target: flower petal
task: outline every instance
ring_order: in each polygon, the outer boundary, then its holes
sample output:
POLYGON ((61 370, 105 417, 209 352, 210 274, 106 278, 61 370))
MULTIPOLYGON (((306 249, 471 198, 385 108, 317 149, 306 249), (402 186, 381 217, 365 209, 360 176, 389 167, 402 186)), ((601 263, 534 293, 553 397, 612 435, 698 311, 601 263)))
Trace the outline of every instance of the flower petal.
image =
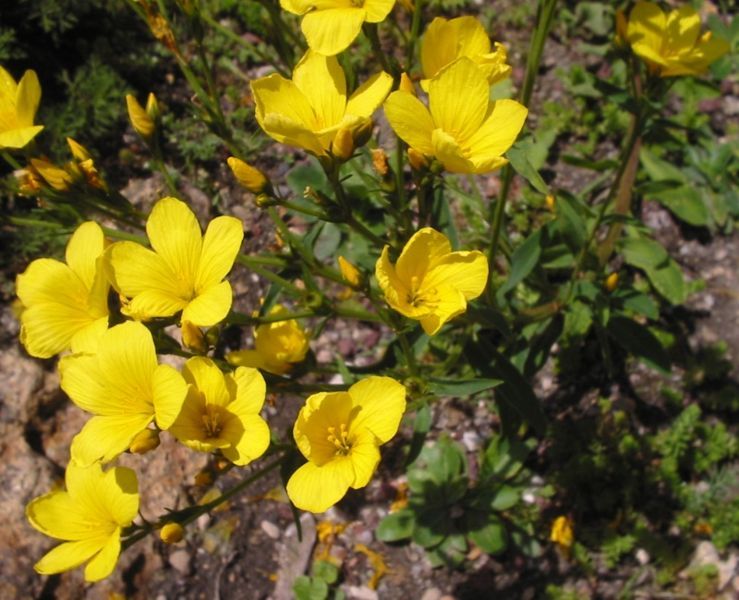
POLYGON ((362 407, 351 422, 351 431, 360 432, 364 429, 371 431, 381 443, 385 443, 396 434, 406 407, 406 390, 404 386, 390 377, 370 376, 352 385, 349 390, 353 405, 362 407))
POLYGON ((346 49, 359 34, 363 23, 367 14, 364 8, 332 8, 323 10, 316 10, 308 13, 303 17, 301 28, 310 48, 320 54, 327 56, 333 56, 346 49))
POLYGON ((255 414, 240 415, 237 419, 240 425, 238 436, 234 439, 231 434, 230 421, 221 433, 221 437, 231 442, 231 446, 222 450, 223 455, 229 460, 238 466, 243 466, 263 455, 269 446, 270 440, 270 430, 266 422, 259 416, 255 414))
POLYGON ((476 133, 469 138, 467 143, 472 161, 476 163, 492 159, 498 159, 513 145, 523 126, 528 113, 528 109, 514 100, 503 99, 491 103, 486 118, 476 133))
POLYGON ((444 166, 446 170, 458 173, 476 173, 475 164, 465 156, 458 142, 452 135, 441 129, 435 129, 432 134, 433 153, 436 157, 444 166))
POLYGON ((41 89, 37 75, 34 70, 27 70, 19 82, 16 94, 16 112, 19 124, 25 127, 29 127, 33 125, 34 118, 40 102, 41 94, 41 89))
POLYGON ((269 126, 265 123, 265 119, 268 114, 275 114, 309 131, 317 130, 315 115, 307 98, 293 82, 277 74, 272 75, 252 81, 250 85, 256 106, 256 118, 262 128, 270 135, 275 137, 269 126))
POLYGON ((186 382, 193 385, 203 394, 206 404, 210 404, 225 407, 230 403, 232 397, 227 386, 225 376, 215 363, 210 359, 202 357, 194 357, 187 360, 183 368, 182 374, 186 382))
POLYGON ((233 295, 229 281, 223 281, 217 285, 209 287, 191 301, 184 309, 181 316, 181 321, 189 321, 193 324, 200 327, 210 327, 222 321, 228 314, 232 304, 233 295))
POLYGON ((4 131, 0 133, 0 148, 10 148, 19 149, 24 147, 45 128, 42 126, 32 126, 4 131))
POLYGON ((363 7, 367 14, 365 20, 370 23, 377 23, 383 21, 388 15, 393 8, 396 0, 364 0, 363 7))
POLYGON ((169 428, 180 413, 188 392, 188 385, 180 373, 169 365, 158 365, 152 378, 153 402, 157 426, 161 429, 165 430, 169 428))
POLYGON ((432 117, 425 105, 415 95, 401 91, 397 91, 390 94, 383 106, 386 118, 397 135, 411 147, 426 155, 433 155, 434 151, 431 141, 432 133, 435 127, 432 117))
POLYGON ((464 297, 460 291, 450 286, 440 286, 436 288, 438 293, 438 303, 435 307, 433 312, 421 318, 420 321, 425 333, 430 336, 436 334, 445 323, 466 310, 467 303, 464 297))
POLYGON ((239 219, 227 216, 221 216, 211 221, 208 226, 203 240, 202 251, 199 260, 194 289, 196 294, 201 294, 204 290, 221 282, 231 269, 241 246, 244 236, 242 223, 239 219))
POLYGON ((76 568, 88 560, 102 549, 109 539, 105 537, 94 537, 96 538, 85 539, 77 541, 66 542, 54 548, 45 555, 34 565, 34 569, 39 573, 43 575, 50 575, 70 570, 76 568))
POLYGON ((94 416, 88 420, 79 433, 73 438, 70 450, 71 457, 82 466, 89 466, 98 461, 105 463, 109 462, 128 449, 134 437, 146 428, 153 421, 153 415, 141 414, 133 414, 131 415, 103 416, 94 416))
POLYGON ((345 392, 334 392, 330 393, 322 392, 310 396, 300 411, 293 427, 293 436, 300 451, 310 461, 320 466, 331 461, 335 457, 336 448, 327 438, 330 427, 340 431, 341 424, 346 425, 350 420, 350 414, 353 408, 351 396, 345 392))
POLYGON ((71 339, 70 345, 72 353, 93 353, 97 351, 99 341, 108 328, 108 317, 106 316, 89 323, 76 332, 71 339))
POLYGON ((350 486, 356 490, 367 485, 372 477, 380 460, 380 454, 377 443, 376 437, 369 430, 365 430, 358 433, 353 443, 351 451, 349 455, 351 459, 354 470, 354 480, 350 486))
POLYGON ((103 579, 111 574, 115 568, 120 552, 121 547, 120 536, 120 532, 118 529, 114 534, 109 537, 107 541, 98 554, 94 556, 90 562, 86 565, 84 572, 84 577, 87 582, 94 582, 103 579))
POLYGON ((302 124, 292 120, 281 114, 273 113, 267 113, 261 124, 266 133, 279 142, 284 144, 302 148, 318 156, 325 154, 330 138, 324 140, 311 130, 307 128, 302 124))
POLYGON ((447 285, 455 288, 461 292, 467 300, 478 297, 484 291, 488 276, 488 262, 486 256, 478 251, 462 251, 460 252, 453 252, 440 259, 431 269, 424 280, 424 286, 435 287, 447 285))
POLYGON ((137 515, 139 507, 138 480, 134 470, 124 467, 115 467, 103 473, 103 485, 97 487, 96 492, 100 495, 110 517, 119 525, 123 527, 130 525, 137 515))
POLYGON ((77 228, 67 244, 65 256, 66 263, 70 268, 81 280, 88 290, 92 289, 97 269, 97 258, 104 252, 105 240, 103 232, 99 225, 91 220, 84 223, 77 228))
POLYGON ((423 280, 430 266, 442 257, 452 252, 449 240, 444 235, 430 227, 426 227, 415 233, 406 243, 396 264, 396 272, 401 281, 407 284, 411 282, 412 278, 417 278, 419 283, 423 280))
POLYGON ((167 197, 158 201, 153 208, 146 224, 146 229, 152 248, 164 261, 175 275, 176 280, 183 282, 184 287, 191 289, 194 285, 202 248, 202 235, 200 226, 193 212, 184 202, 172 197, 167 197))
MULTIPOLYGON (((48 358, 69 348, 72 341, 76 335, 97 323, 86 312, 75 307, 59 303, 45 302, 25 309, 21 315, 21 327, 20 340, 30 355, 41 358, 48 358)), ((90 333, 96 332, 93 328, 90 333)))
POLYGON ((489 101, 489 85, 485 75, 470 59, 463 57, 443 69, 429 84, 429 97, 430 111, 436 127, 440 128, 462 143, 474 134, 482 123, 487 112, 489 101))
POLYGON ((698 39, 700 32, 701 22, 699 14, 689 5, 684 5, 677 9, 670 11, 667 15, 664 34, 664 43, 663 50, 667 55, 678 54, 682 54, 690 51, 695 45, 698 39))
POLYGON ((336 125, 340 122, 344 114, 346 106, 346 82, 344 72, 335 56, 324 56, 315 52, 308 50, 295 67, 291 78, 294 83, 307 99, 312 108, 316 118, 317 129, 322 129, 336 125))
POLYGON ((392 76, 383 71, 372 76, 359 87, 351 96, 346 106, 346 114, 364 118, 370 118, 375 111, 385 99, 391 90, 393 82, 392 76))
POLYGON ((26 507, 26 515, 30 523, 34 528, 48 536, 64 540, 81 540, 90 537, 90 521, 88 517, 66 491, 57 490, 32 500, 26 507))
POLYGON ((74 307, 80 310, 87 305, 87 298, 88 292, 82 280, 72 271, 70 267, 59 261, 53 259, 41 258, 33 261, 23 273, 18 275, 16 279, 16 292, 24 307, 31 307, 36 304, 51 303, 74 307))
POLYGON ((151 250, 137 243, 126 241, 113 243, 105 252, 103 262, 106 274, 108 278, 117 291, 130 298, 149 290, 156 290, 169 296, 186 298, 187 290, 177 280, 174 272, 161 257, 151 250))
POLYGON ((139 293, 130 301, 122 306, 121 311, 124 315, 128 316, 138 321, 147 321, 153 318, 160 317, 168 317, 175 314, 187 306, 188 302, 182 298, 167 292, 151 289, 139 293))
POLYGON ((627 30, 627 39, 636 52, 636 46, 642 47, 660 55, 662 48, 663 33, 666 26, 666 15, 656 3, 640 1, 636 3, 629 16, 627 30))
POLYGON ((422 70, 424 78, 428 79, 435 76, 442 68, 454 60, 457 56, 457 41, 449 30, 449 21, 443 17, 435 17, 424 33, 421 48, 421 60, 422 70))
POLYGON ((330 461, 320 467, 310 462, 303 465, 292 474, 286 486, 288 496, 293 504, 300 509, 315 513, 322 513, 335 504, 345 495, 349 487, 355 479, 355 474, 351 459, 347 457, 341 457, 330 461))
POLYGON ((238 415, 259 414, 264 403, 266 392, 266 384, 264 378, 256 368, 238 367, 231 375, 236 385, 236 398, 229 406, 229 410, 238 415))

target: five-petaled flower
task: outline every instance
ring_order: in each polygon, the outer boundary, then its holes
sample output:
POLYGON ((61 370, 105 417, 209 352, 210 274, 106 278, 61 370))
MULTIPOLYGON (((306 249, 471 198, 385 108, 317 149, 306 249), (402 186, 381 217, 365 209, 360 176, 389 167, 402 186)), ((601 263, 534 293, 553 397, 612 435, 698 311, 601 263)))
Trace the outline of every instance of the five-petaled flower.
POLYGON ((333 148, 334 140, 345 138, 344 134, 357 135, 371 124, 370 118, 388 94, 392 86, 392 77, 384 72, 377 73, 365 82, 347 99, 345 74, 335 57, 325 57, 309 50, 295 67, 291 81, 275 73, 250 83, 256 106, 256 119, 264 131, 278 142, 302 148, 318 156, 326 155, 333 148))
POLYGON ((652 71, 662 77, 685 75, 699 75, 705 72, 709 65, 729 50, 729 44, 725 40, 712 36, 711 32, 700 33, 701 22, 698 14, 691 6, 686 5, 665 14, 656 3, 639 1, 634 7, 629 16, 626 32, 626 38, 635 53, 645 61, 652 71))
POLYGON ((41 88, 35 71, 28 69, 18 83, 13 78, 4 68, 0 67, 0 149, 5 148, 19 149, 25 147, 44 127, 33 125, 35 115, 38 108, 41 96, 41 88))
POLYGON ((326 56, 333 56, 346 49, 359 34, 364 22, 378 23, 384 20, 393 8, 396 0, 280 0, 280 4, 283 9, 294 14, 303 15, 301 29, 311 49, 326 56))
POLYGON ((181 320, 203 327, 213 326, 225 318, 232 305, 232 290, 229 282, 224 279, 231 269, 243 239, 242 222, 234 217, 224 216, 218 217, 210 222, 203 237, 196 217, 186 204, 171 196, 157 201, 146 224, 147 234, 153 250, 134 242, 124 241, 113 244, 106 250, 104 265, 109 279, 115 288, 125 299, 121 310, 126 315, 142 321, 158 317, 170 317, 181 311, 181 320))
POLYGON ((189 386, 184 403, 179 406, 171 404, 163 411, 170 422, 169 430, 180 442, 197 451, 206 452, 220 451, 225 457, 236 465, 243 466, 261 456, 269 446, 270 434, 268 426, 259 414, 264 402, 266 391, 265 380, 255 368, 239 367, 232 373, 224 374, 212 360, 202 357, 193 357, 186 362, 182 373, 189 386))
POLYGON ((61 386, 77 406, 94 415, 72 441, 71 452, 73 459, 85 467, 96 461, 108 462, 130 447, 135 438, 155 420, 160 429, 168 429, 182 405, 187 391, 187 385, 179 372, 167 365, 158 364, 152 335, 142 323, 128 321, 109 329, 99 338, 97 352, 75 354, 62 358, 59 364, 61 386))
POLYGON ((35 564, 35 571, 45 575, 54 574, 73 569, 87 562, 84 573, 85 580, 91 582, 101 580, 112 573, 120 553, 122 529, 130 525, 137 514, 139 505, 138 483, 134 471, 123 467, 117 467, 103 472, 99 462, 83 468, 73 461, 67 467, 65 477, 66 491, 58 490, 32 500, 26 507, 26 516, 33 527, 44 534, 65 542, 50 551, 35 564))
POLYGON ((421 64, 424 77, 420 84, 427 92, 429 79, 435 76, 445 67, 461 57, 468 57, 484 72, 490 85, 509 77, 512 69, 507 63, 507 52, 505 46, 496 42, 493 49, 489 38, 483 26, 477 18, 470 16, 462 16, 451 20, 441 17, 436 17, 426 30, 421 48, 421 64))
POLYGON ((50 258, 43 258, 33 261, 24 272, 17 277, 16 284, 17 293, 23 308, 20 318, 21 324, 20 340, 31 355, 42 358, 48 358, 71 347, 73 352, 95 349, 98 337, 108 328, 108 310, 107 299, 109 286, 98 258, 103 254, 105 243, 103 230, 95 222, 85 222, 77 228, 66 246, 66 264, 50 258))
POLYGON ((376 277, 390 307, 411 319, 419 320, 427 335, 435 335, 445 323, 466 310, 468 300, 478 297, 484 290, 488 276, 488 261, 480 251, 462 251, 452 252, 449 240, 442 234, 431 228, 423 228, 412 236, 403 249, 395 265, 390 262, 389 246, 385 246, 376 265, 376 277))
POLYGON ((423 155, 436 157, 448 171, 463 173, 484 173, 497 169, 508 162, 502 155, 510 148, 523 126, 528 110, 517 101, 505 99, 494 101, 489 101, 489 85, 486 74, 470 58, 462 57, 444 69, 429 82, 429 109, 413 94, 401 91, 392 92, 383 105, 388 121, 399 137, 423 155))
POLYGON ((317 393, 308 398, 295 423, 293 433, 299 450, 308 461, 294 472, 287 483, 287 493, 294 505, 300 509, 316 513, 323 512, 339 501, 350 488, 358 489, 367 485, 380 461, 379 446, 390 440, 397 431, 406 406, 406 392, 404 386, 389 377, 372 376, 352 385, 347 392, 317 393))
MULTIPOLYGON (((283 375, 289 372, 294 365, 303 361, 309 349, 309 337, 296 319, 286 319, 259 325, 254 331, 255 350, 241 350, 230 352, 226 357, 229 363, 233 365, 257 368, 278 375, 283 375)), ((277 318, 288 313, 287 309, 281 305, 277 304, 269 311, 268 316, 277 318)))

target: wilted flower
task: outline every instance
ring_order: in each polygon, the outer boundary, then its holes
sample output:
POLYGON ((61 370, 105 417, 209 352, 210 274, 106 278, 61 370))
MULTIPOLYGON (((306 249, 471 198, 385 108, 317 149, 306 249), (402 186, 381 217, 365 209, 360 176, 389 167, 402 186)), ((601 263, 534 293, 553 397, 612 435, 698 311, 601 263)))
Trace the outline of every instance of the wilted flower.
POLYGON ((43 126, 33 126, 34 118, 39 105, 41 94, 41 88, 35 71, 27 70, 17 84, 13 78, 4 68, 0 67, 0 149, 5 148, 19 149, 24 147, 42 130, 43 126))
MULTIPOLYGON (((331 150, 337 136, 342 130, 350 132, 354 146, 361 145, 372 115, 388 94, 392 85, 392 77, 384 72, 378 73, 365 82, 347 100, 345 75, 336 58, 323 56, 309 50, 296 66, 291 80, 275 74, 252 81, 251 88, 256 104, 256 118, 263 130, 278 142, 302 148, 318 156, 326 155, 331 150)), ((346 154, 346 145, 344 141, 340 153, 346 154)))
POLYGON ((488 261, 480 251, 464 251, 452 252, 449 240, 442 234, 431 228, 423 228, 412 236, 403 249, 395 265, 390 262, 389 246, 385 246, 376 264, 376 277, 390 307, 411 319, 419 320, 427 335, 435 335, 445 323, 466 310, 468 300, 478 297, 485 288, 488 276, 488 261))
POLYGON ((97 223, 89 221, 79 226, 70 239, 66 249, 66 264, 53 259, 45 258, 34 260, 16 280, 16 290, 23 307, 20 318, 21 324, 20 341, 32 356, 47 358, 70 348, 75 352, 94 349, 98 338, 108 327, 108 310, 107 299, 109 287, 99 260, 104 250, 105 243, 103 231, 97 223))
POLYGON ((466 57, 474 62, 484 73, 490 85, 510 76, 511 66, 507 64, 507 52, 505 47, 497 41, 492 49, 489 37, 479 20, 469 15, 449 20, 442 17, 436 17, 426 30, 421 47, 421 62, 424 78, 420 83, 427 92, 429 80, 437 75, 443 68, 462 57, 466 57))
POLYGON ((157 202, 147 220, 146 229, 153 250, 131 241, 117 242, 108 248, 104 262, 107 275, 116 290, 127 299, 121 309, 123 313, 138 320, 147 320, 158 317, 171 317, 182 310, 181 320, 202 327, 213 326, 225 318, 232 304, 232 290, 229 282, 224 279, 231 269, 243 239, 243 230, 240 220, 225 215, 210 221, 204 236, 195 215, 186 204, 170 196, 157 202))
POLYGON ((523 126, 528 110, 516 101, 506 99, 494 101, 489 101, 489 85, 485 73, 468 58, 461 58, 442 70, 429 84, 429 109, 414 95, 401 91, 392 92, 384 104, 385 113, 393 129, 410 147, 424 155, 436 157, 448 171, 463 173, 484 173, 497 169, 508 162, 502 155, 510 148, 523 126))
POLYGON ((395 4, 395 0, 365 0, 361 1, 333 0, 280 0, 280 4, 283 9, 296 15, 304 15, 301 24, 301 28, 310 48, 314 51, 326 56, 333 56, 346 49, 359 34, 364 22, 377 23, 385 19, 395 4))
POLYGON ((66 491, 54 491, 31 501, 26 508, 26 516, 33 527, 46 535, 65 541, 45 555, 34 567, 40 574, 49 575, 73 569, 87 562, 84 573, 85 580, 91 582, 100 580, 111 574, 115 567, 121 548, 120 538, 122 529, 130 525, 137 514, 139 505, 138 483, 135 472, 128 468, 116 467, 104 472, 98 462, 84 468, 71 461, 65 475, 66 491))
POLYGON ((653 72, 662 77, 685 75, 699 75, 705 72, 709 65, 729 50, 729 44, 725 40, 713 37, 710 31, 700 34, 701 23, 699 14, 690 6, 685 5, 666 14, 656 3, 640 1, 634 7, 629 16, 626 37, 634 52, 644 60, 653 72))
POLYGON ((380 460, 379 446, 390 440, 396 433, 406 406, 406 390, 400 383, 388 377, 372 376, 352 385, 347 392, 320 393, 309 396, 294 425, 294 437, 300 451, 308 461, 293 473, 287 484, 287 492, 290 499, 298 508, 316 513, 324 512, 342 498, 350 488, 358 489, 368 484, 380 460))

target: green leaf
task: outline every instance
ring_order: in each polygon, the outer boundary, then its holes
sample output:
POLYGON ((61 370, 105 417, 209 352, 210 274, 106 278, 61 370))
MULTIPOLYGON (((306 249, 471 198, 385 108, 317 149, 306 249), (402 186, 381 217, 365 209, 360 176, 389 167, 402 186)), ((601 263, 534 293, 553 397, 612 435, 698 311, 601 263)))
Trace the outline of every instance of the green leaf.
POLYGON ((507 543, 506 531, 502 523, 499 520, 495 519, 488 522, 488 524, 478 530, 470 532, 468 536, 472 542, 476 544, 481 549, 489 554, 497 554, 502 552, 506 549, 507 543))
POLYGON ((610 318, 606 328, 609 335, 623 348, 632 354, 643 359, 649 365, 666 374, 670 373, 670 361, 669 357, 657 338, 650 332, 648 328, 627 317, 617 315, 610 318))
POLYGON ((670 211, 681 220, 693 226, 709 226, 712 222, 710 213, 705 203, 696 189, 687 185, 683 185, 679 187, 650 194, 649 197, 656 200, 670 211))
POLYGON ((505 480, 515 477, 523 467, 525 461, 531 450, 531 445, 536 442, 525 443, 515 438, 511 439, 500 435, 493 438, 486 449, 482 459, 481 474, 482 478, 495 478, 505 480))
POLYGON ((655 241, 644 237, 639 237, 635 238, 626 238, 621 241, 625 261, 629 264, 642 269, 646 270, 654 268, 666 263, 669 259, 669 255, 662 245, 655 241))
POLYGON ((414 429, 406 461, 406 466, 412 463, 419 456, 424 444, 432 423, 432 414, 430 406, 426 403, 419 407, 416 413, 414 424, 414 429))
POLYGON ((420 459, 426 463, 426 467, 433 476, 436 482, 440 484, 453 481, 463 477, 467 470, 467 462, 466 457, 459 444, 446 437, 441 437, 435 445, 424 449, 421 455, 420 459))
POLYGON ((566 310, 563 331, 563 337, 567 338, 571 338, 583 336, 588 332, 592 324, 592 311, 589 306, 577 300, 575 300, 568 305, 566 310))
POLYGON ((507 279, 503 285, 499 288, 496 295, 501 304, 505 294, 511 290, 530 274, 538 262, 541 251, 541 229, 526 239, 514 252, 511 258, 511 270, 507 279))
POLYGON ((389 514, 381 520, 376 529, 375 534, 378 539, 384 542, 393 542, 409 538, 412 536, 415 525, 415 517, 412 511, 408 509, 403 509, 397 512, 389 514))
POLYGON ((518 503, 520 498, 520 494, 518 490, 510 486, 502 486, 496 493, 491 503, 491 509, 498 511, 502 511, 510 509, 518 503))
POLYGON ((522 142, 518 142, 511 147, 507 152, 505 156, 509 161, 511 166, 517 173, 523 177, 538 191, 543 194, 549 194, 549 188, 541 176, 532 165, 526 153, 530 152, 532 144, 529 140, 522 142))
POLYGON ((296 166, 287 174, 286 179, 288 185, 298 198, 302 198, 306 187, 311 187, 326 193, 330 193, 330 189, 325 174, 316 160, 311 159, 310 162, 296 166))
POLYGON ((649 279, 656 291, 672 304, 681 304, 687 299, 687 290, 681 269, 675 261, 669 259, 667 263, 657 268, 647 269, 646 272, 649 279))
POLYGON ((328 584, 333 584, 338 580, 339 570, 337 566, 330 562, 325 560, 318 560, 313 563, 311 570, 312 575, 316 578, 324 581, 328 584))
POLYGON ((311 578, 304 576, 299 576, 295 581, 293 585, 293 590, 296 600, 325 600, 328 596, 329 591, 328 584, 321 579, 311 578))
POLYGON ((565 154, 562 157, 563 162, 570 165, 600 172, 613 169, 618 165, 617 161, 611 159, 595 160, 588 159, 572 155, 565 154))
POLYGON ((659 158, 645 147, 640 150, 640 162, 650 178, 655 181, 666 180, 672 180, 687 183, 688 179, 682 171, 670 163, 659 158))
POLYGON ((324 223, 320 233, 315 243, 313 248, 315 256, 319 261, 323 261, 329 258, 335 257, 338 248, 341 242, 341 230, 334 223, 324 223))
POLYGON ((631 290, 627 290, 623 292, 614 294, 615 299, 621 302, 621 306, 625 309, 646 317, 650 319, 655 320, 659 318, 659 309, 655 301, 649 295, 631 290))
POLYGON ((449 380, 434 378, 429 381, 428 388, 436 395, 462 398, 496 387, 503 382, 498 379, 487 379, 483 378, 459 380, 449 380))

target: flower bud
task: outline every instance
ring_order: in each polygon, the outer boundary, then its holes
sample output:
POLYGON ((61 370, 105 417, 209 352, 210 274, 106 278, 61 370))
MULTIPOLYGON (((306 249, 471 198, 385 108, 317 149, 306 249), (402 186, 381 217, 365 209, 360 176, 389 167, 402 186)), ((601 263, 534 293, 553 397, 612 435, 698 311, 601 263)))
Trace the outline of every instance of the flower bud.
POLYGON ((556 543, 561 548, 568 550, 570 549, 574 542, 574 534, 572 521, 569 517, 563 516, 558 516, 551 525, 550 540, 556 543))
POLYGON ((399 91, 407 92, 415 96, 416 94, 416 90, 414 85, 407 73, 403 72, 401 75, 399 85, 399 91))
POLYGON ((338 256, 338 261, 339 267, 343 278, 351 287, 359 287, 361 284, 362 275, 358 268, 342 256, 338 256))
POLYGON ((62 192, 67 191, 74 182, 73 176, 64 169, 58 167, 52 163, 44 159, 31 159, 31 165, 47 184, 55 190, 62 192))
POLYGON ((159 107, 158 102, 155 95, 151 91, 147 98, 146 108, 146 112, 152 120, 156 123, 159 119, 160 115, 160 111, 159 107))
POLYGON ((346 161, 352 156, 355 147, 354 142, 354 137, 350 129, 342 127, 337 132, 332 143, 331 150, 332 155, 342 161, 346 161))
POLYGON ((552 194, 548 194, 545 199, 545 203, 547 207, 550 211, 554 211, 555 210, 556 202, 555 198, 552 194))
POLYGON ((379 175, 384 177, 388 172, 388 158, 386 153, 382 148, 372 149, 371 151, 373 166, 375 170, 379 175))
POLYGON ((203 354, 207 351, 208 345, 205 339, 205 336, 200 328, 188 321, 182 321, 181 326, 182 342, 185 347, 186 348, 198 353, 203 354))
POLYGON ((68 136, 66 139, 73 157, 79 162, 83 162, 91 159, 90 155, 86 148, 68 136))
POLYGON ((270 183, 264 174, 259 170, 245 162, 235 157, 231 157, 227 159, 227 163, 238 182, 242 187, 255 194, 260 194, 268 190, 270 183))
POLYGON ((355 126, 352 131, 354 147, 357 148, 364 145, 368 142, 372 135, 374 125, 371 119, 365 119, 359 126, 355 126))
POLYGON ((420 152, 413 148, 409 148, 407 152, 409 163, 413 169, 418 171, 423 170, 427 168, 429 164, 427 158, 420 152))
POLYGON ((152 429, 145 429, 135 436, 129 447, 129 452, 136 454, 144 454, 158 447, 160 443, 159 435, 158 432, 152 429))
POLYGON ((149 139, 154 134, 155 128, 155 122, 133 95, 127 94, 126 99, 127 107, 130 121, 135 131, 144 139, 149 139))
POLYGON ((619 280, 619 276, 617 272, 612 272, 614 273, 609 274, 605 281, 604 285, 605 289, 609 292, 613 292, 616 288, 619 280))
POLYGON ((163 542, 167 544, 174 544, 180 542, 184 536, 184 528, 179 524, 171 521, 163 526, 160 531, 160 537, 163 542))

